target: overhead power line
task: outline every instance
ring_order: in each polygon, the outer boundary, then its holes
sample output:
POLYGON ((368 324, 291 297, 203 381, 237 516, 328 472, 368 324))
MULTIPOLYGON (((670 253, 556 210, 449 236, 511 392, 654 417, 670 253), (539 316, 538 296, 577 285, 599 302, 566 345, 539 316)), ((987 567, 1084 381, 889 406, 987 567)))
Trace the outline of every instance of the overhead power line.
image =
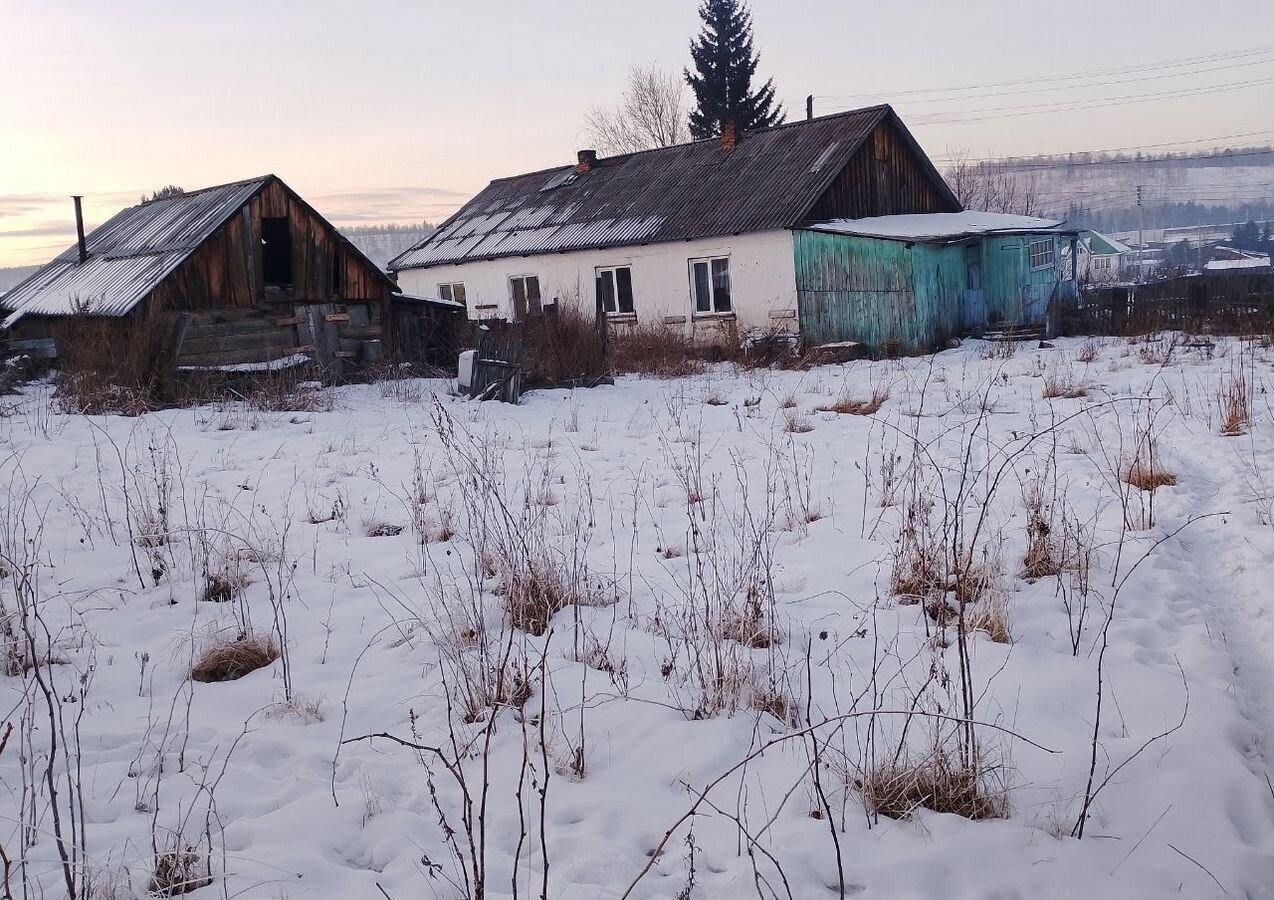
MULTIPOLYGON (((954 100, 981 100, 1002 97, 1020 96, 1084 90, 1153 81, 1158 82, 1171 78, 1190 77, 1235 69, 1274 64, 1274 52, 1266 57, 1241 62, 1173 73, 1160 73, 1116 80, 1098 81, 1080 85, 1074 84, 1065 84, 1049 86, 1040 86, 1016 90, 981 93, 973 96, 959 97, 936 96, 927 98, 916 98, 910 102, 920 104, 950 103, 954 100)), ((907 96, 908 91, 874 95, 859 95, 859 99, 907 96)))
MULTIPOLYGON (((979 90, 1054 81, 1068 82, 1119 75, 1164 70, 1265 55, 1274 52, 1274 45, 1265 45, 1244 50, 1171 60, 1161 62, 1076 73, 1038 76, 978 84, 916 89, 888 92, 892 96, 913 96, 921 94, 938 94, 979 90)), ((849 100, 881 96, 879 92, 845 95, 819 95, 819 99, 836 100, 849 100)))
POLYGON ((923 114, 909 117, 912 122, 928 124, 970 124, 992 118, 1014 118, 1024 116, 1088 110, 1126 105, 1132 103, 1153 102, 1274 84, 1274 77, 1158 92, 1128 95, 1022 106, 992 107, 952 111, 951 117, 941 113, 923 114))

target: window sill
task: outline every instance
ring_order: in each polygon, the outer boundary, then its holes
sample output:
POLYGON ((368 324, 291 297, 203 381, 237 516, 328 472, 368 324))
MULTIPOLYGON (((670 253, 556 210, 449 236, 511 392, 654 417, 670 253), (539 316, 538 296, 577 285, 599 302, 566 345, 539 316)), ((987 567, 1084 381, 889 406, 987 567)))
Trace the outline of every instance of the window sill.
POLYGON ((737 318, 735 311, 727 311, 725 312, 696 312, 692 314, 692 319, 696 321, 703 320, 733 320, 737 318))
POLYGON ((613 323, 637 323, 637 315, 635 312, 631 313, 611 313, 607 312, 606 317, 607 321, 613 323))

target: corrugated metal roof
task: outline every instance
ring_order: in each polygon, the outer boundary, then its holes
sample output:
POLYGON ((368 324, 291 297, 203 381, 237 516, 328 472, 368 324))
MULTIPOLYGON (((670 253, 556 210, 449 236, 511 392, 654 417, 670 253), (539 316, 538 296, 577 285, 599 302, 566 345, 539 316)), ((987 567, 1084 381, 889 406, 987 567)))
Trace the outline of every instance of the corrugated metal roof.
POLYGON ((479 259, 699 238, 793 227, 801 223, 812 206, 875 128, 893 114, 889 106, 878 106, 745 133, 734 151, 725 151, 715 139, 599 160, 591 172, 572 179, 575 167, 567 166, 494 181, 427 239, 390 262, 391 271, 479 259))
POLYGON ((12 312, 0 325, 7 328, 24 315, 67 315, 85 311, 104 316, 124 316, 271 179, 269 176, 194 191, 124 209, 86 237, 88 260, 78 263, 78 247, 73 245, 6 295, 4 306, 12 312))

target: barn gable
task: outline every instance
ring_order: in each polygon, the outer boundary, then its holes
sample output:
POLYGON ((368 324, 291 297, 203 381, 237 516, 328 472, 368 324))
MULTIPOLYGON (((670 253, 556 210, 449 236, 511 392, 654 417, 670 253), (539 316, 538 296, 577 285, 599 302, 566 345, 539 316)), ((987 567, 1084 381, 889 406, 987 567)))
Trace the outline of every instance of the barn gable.
POLYGON ((111 317, 126 316, 152 296, 165 311, 250 306, 274 299, 302 303, 381 300, 393 287, 392 281, 279 178, 270 176, 203 189, 144 203, 121 211, 86 237, 84 260, 73 245, 5 296, 8 315, 0 326, 7 328, 26 316, 61 317, 82 313, 111 317), (282 220, 289 224, 272 248, 266 230, 282 220), (278 249, 286 245, 286 261, 278 262, 278 249))

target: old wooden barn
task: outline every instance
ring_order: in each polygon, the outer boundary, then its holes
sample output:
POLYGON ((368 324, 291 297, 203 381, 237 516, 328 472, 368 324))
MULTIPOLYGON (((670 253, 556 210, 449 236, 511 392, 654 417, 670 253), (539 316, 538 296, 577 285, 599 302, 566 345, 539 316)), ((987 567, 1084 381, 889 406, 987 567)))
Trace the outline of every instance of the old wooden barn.
POLYGON ((146 365, 186 370, 266 370, 313 362, 334 373, 399 354, 394 344, 393 309, 410 307, 415 321, 419 304, 393 304, 394 282, 277 176, 267 176, 178 194, 124 209, 85 237, 76 207, 80 241, 5 295, 3 326, 16 348, 53 348, 65 357, 75 328, 87 322, 119 348, 147 358, 146 365))

